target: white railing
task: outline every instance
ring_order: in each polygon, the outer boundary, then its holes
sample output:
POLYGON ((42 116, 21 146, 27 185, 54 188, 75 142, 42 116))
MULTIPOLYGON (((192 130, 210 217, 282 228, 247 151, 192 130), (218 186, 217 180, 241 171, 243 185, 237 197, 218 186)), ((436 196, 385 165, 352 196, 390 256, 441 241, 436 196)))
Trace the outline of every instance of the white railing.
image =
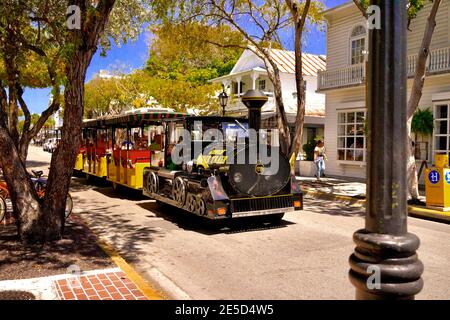
MULTIPOLYGON (((319 71, 318 76, 318 89, 321 90, 350 86, 364 83, 365 77, 365 64, 361 64, 329 71, 319 71)), ((450 72, 450 47, 435 49, 430 51, 429 57, 427 61, 427 74, 432 74, 446 72, 450 72)), ((417 63, 418 55, 414 54, 407 57, 407 71, 408 77, 413 77, 415 73, 417 63)))
POLYGON ((337 88, 347 86, 360 84, 364 82, 365 78, 365 64, 363 63, 335 70, 327 71, 318 71, 318 89, 321 90, 333 88, 337 88))
MULTIPOLYGON (((428 74, 444 72, 450 71, 450 47, 445 48, 435 49, 430 51, 426 66, 428 74)), ((415 73, 418 56, 417 54, 415 55, 409 55, 407 59, 407 69, 408 77, 413 77, 415 73)))
POLYGON ((432 73, 437 72, 441 72, 450 71, 450 47, 446 47, 448 48, 437 49, 430 52, 430 55, 428 63, 428 72, 432 73))

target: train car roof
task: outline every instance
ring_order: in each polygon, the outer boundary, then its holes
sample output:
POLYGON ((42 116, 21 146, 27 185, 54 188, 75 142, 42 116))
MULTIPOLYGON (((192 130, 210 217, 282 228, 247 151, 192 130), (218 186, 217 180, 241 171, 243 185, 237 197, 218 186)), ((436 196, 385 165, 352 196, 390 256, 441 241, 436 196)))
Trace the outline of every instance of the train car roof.
POLYGON ((247 118, 243 117, 217 116, 194 116, 179 112, 170 111, 158 112, 146 112, 125 114, 114 116, 107 116, 94 119, 87 119, 83 121, 83 127, 86 128, 122 127, 133 126, 137 127, 163 121, 178 121, 182 120, 193 121, 200 121, 208 123, 221 122, 234 122, 235 119, 243 122, 247 122, 247 118))
POLYGON ((248 122, 247 118, 243 117, 220 116, 196 116, 188 115, 190 116, 186 116, 181 119, 165 119, 165 121, 176 121, 180 120, 195 121, 202 121, 211 123, 212 122, 234 122, 234 120, 238 120, 244 122, 248 122))
POLYGON ((90 119, 84 120, 83 127, 88 128, 100 128, 118 126, 116 127, 139 126, 146 125, 167 119, 185 118, 188 115, 186 113, 176 112, 171 110, 169 111, 159 111, 147 112, 140 112, 125 114, 114 116, 108 116, 102 117, 95 119, 90 119))

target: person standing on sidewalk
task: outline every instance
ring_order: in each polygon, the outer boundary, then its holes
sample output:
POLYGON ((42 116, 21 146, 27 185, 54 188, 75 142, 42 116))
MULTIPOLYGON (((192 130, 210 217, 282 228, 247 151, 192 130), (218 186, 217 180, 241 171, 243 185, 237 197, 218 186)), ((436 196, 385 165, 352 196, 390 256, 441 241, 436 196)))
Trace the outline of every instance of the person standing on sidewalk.
POLYGON ((324 170, 325 172, 325 165, 326 155, 325 150, 324 143, 322 140, 318 140, 317 144, 314 150, 314 161, 316 165, 316 176, 319 181, 321 177, 325 177, 324 170))

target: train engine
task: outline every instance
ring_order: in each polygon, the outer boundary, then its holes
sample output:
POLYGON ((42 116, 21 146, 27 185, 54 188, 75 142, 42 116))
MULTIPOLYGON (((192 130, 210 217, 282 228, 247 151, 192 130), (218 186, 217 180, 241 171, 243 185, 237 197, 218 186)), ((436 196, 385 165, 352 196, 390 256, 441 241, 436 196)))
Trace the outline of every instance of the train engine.
POLYGON ((256 90, 250 90, 243 96, 242 100, 249 110, 248 120, 226 117, 186 117, 165 122, 164 155, 165 162, 156 167, 152 166, 144 170, 144 194, 154 199, 210 219, 225 219, 254 216, 267 216, 274 221, 280 221, 286 212, 295 211, 303 209, 303 194, 293 172, 293 163, 281 153, 277 143, 268 143, 272 140, 277 141, 277 135, 265 130, 260 130, 261 116, 261 108, 267 100, 267 96, 256 90))

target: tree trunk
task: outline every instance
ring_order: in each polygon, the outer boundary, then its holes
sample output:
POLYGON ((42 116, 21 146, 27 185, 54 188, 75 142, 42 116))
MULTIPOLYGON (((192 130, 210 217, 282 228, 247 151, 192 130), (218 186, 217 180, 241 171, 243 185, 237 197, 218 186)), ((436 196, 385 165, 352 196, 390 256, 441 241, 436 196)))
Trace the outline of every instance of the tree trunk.
POLYGON ((407 173, 408 191, 412 200, 418 200, 420 195, 419 196, 418 183, 418 178, 416 162, 415 157, 415 151, 413 145, 413 141, 411 137, 411 126, 412 118, 408 120, 407 125, 408 135, 408 139, 407 158, 407 173))
POLYGON ((274 74, 268 73, 274 86, 274 95, 276 104, 276 108, 277 128, 279 130, 280 146, 281 151, 284 155, 288 156, 291 143, 291 139, 290 132, 283 101, 281 83, 279 72, 275 66, 273 73, 274 74))
POLYGON ((432 8, 428 18, 423 37, 421 47, 419 51, 414 80, 408 104, 407 114, 408 120, 408 131, 409 141, 408 164, 407 168, 408 174, 408 188, 412 199, 416 201, 419 197, 418 184, 418 179, 414 154, 412 149, 411 126, 413 116, 418 107, 420 101, 425 80, 426 70, 426 64, 429 54, 430 46, 436 23, 436 15, 442 0, 434 0, 432 8))
POLYGON ((0 125, 0 153, 3 155, 0 158, 0 164, 3 169, 5 179, 8 186, 10 196, 16 218, 19 235, 22 241, 26 243, 44 242, 47 236, 45 223, 43 217, 45 215, 37 196, 33 185, 29 177, 25 167, 21 160, 13 141, 4 123, 0 125))
POLYGON ((82 16, 87 20, 81 30, 71 30, 68 41, 74 45, 74 49, 69 61, 66 65, 65 72, 68 84, 65 88, 64 95, 65 104, 61 142, 52 156, 51 165, 44 202, 44 209, 49 213, 46 217, 49 233, 55 238, 60 237, 64 228, 64 215, 66 200, 76 159, 79 149, 82 129, 84 108, 84 85, 87 69, 97 49, 98 41, 104 30, 114 4, 116 0, 104 0, 98 3, 96 14, 87 19, 88 14, 85 1, 79 0, 73 2, 81 8, 82 16))
POLYGON ((302 36, 303 28, 298 21, 295 25, 295 63, 296 77, 297 99, 297 112, 295 126, 295 134, 293 142, 291 148, 291 153, 298 155, 302 148, 301 144, 302 142, 304 121, 305 115, 306 97, 303 74, 302 64, 302 36))
POLYGON ((84 52, 74 54, 72 61, 66 68, 67 79, 70 84, 66 89, 64 93, 65 104, 64 115, 64 124, 60 144, 53 154, 51 162, 51 168, 47 184, 47 190, 44 202, 46 210, 50 212, 47 223, 56 237, 60 236, 63 229, 64 214, 66 199, 69 189, 72 174, 79 148, 82 130, 84 86, 86 71, 90 61, 90 57, 84 52))

